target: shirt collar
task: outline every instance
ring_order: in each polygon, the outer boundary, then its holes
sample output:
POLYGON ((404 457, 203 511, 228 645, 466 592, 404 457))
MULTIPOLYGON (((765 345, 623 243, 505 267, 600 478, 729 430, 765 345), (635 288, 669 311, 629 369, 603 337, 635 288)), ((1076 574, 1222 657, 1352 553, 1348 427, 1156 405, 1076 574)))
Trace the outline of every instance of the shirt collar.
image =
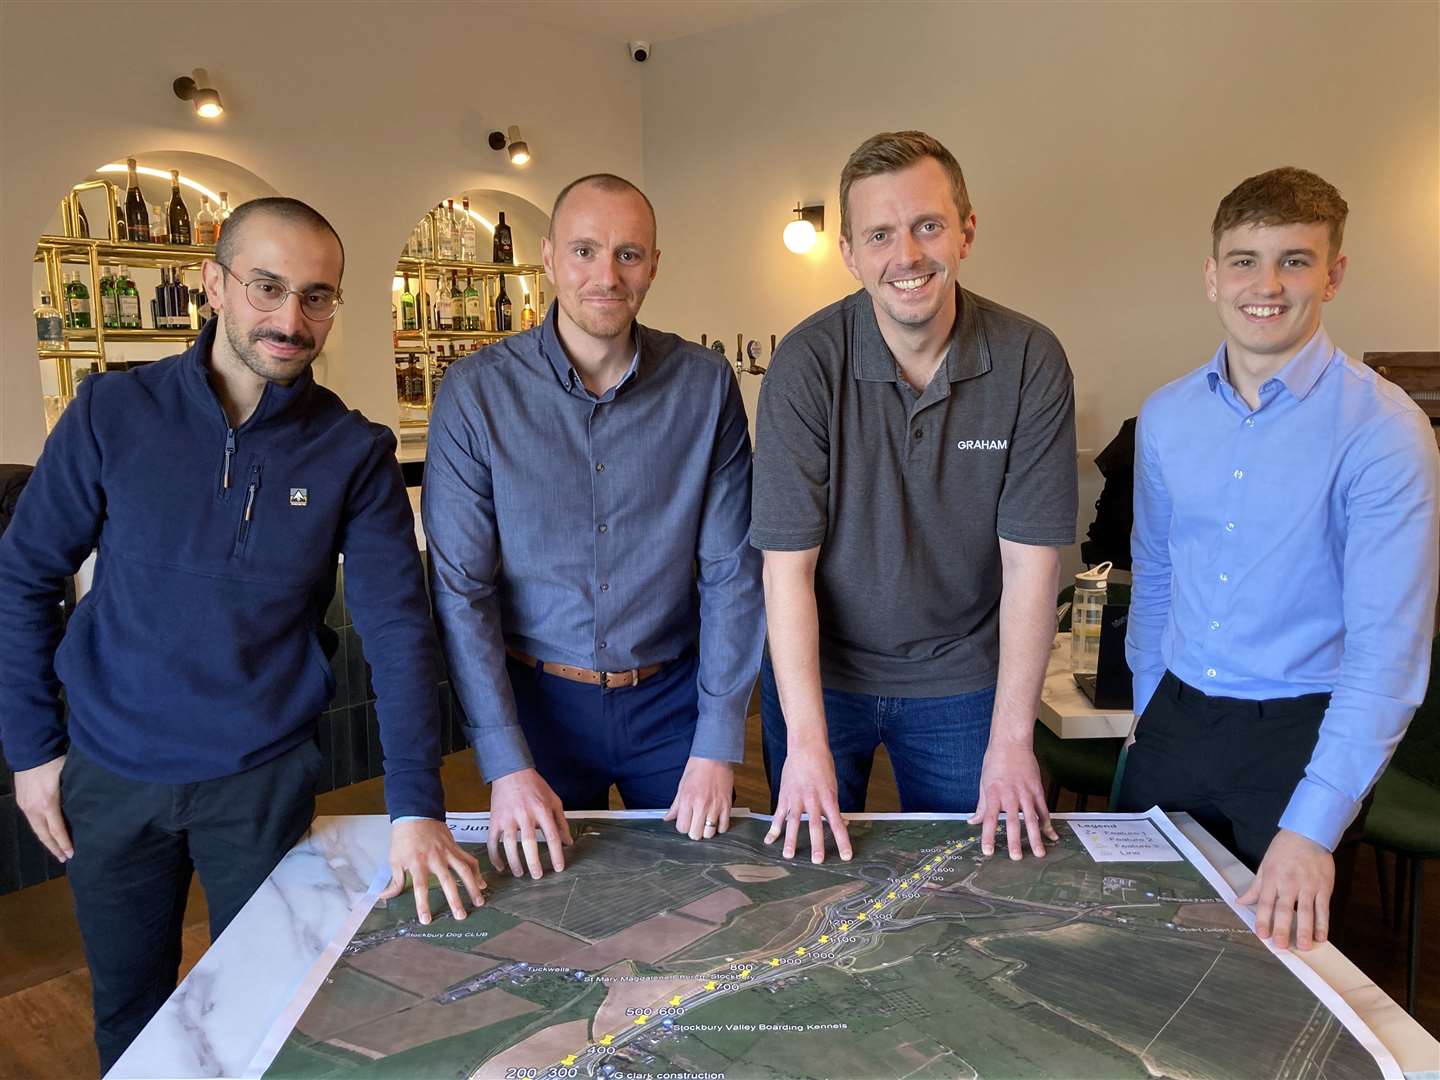
MULTIPOLYGON (((540 327, 540 339, 541 351, 551 366, 559 382, 568 392, 578 385, 583 384, 560 340, 556 326, 556 314, 558 310, 558 301, 553 299, 540 327)), ((638 323, 632 323, 631 338, 634 345, 634 353, 627 371, 610 393, 616 392, 637 375, 641 354, 641 328, 638 323)))
MULTIPOLYGON (((991 369, 991 358, 982 327, 976 313, 975 298, 956 284, 957 302, 957 315, 945 361, 947 381, 952 383, 984 374, 991 369)), ((895 383, 898 379, 896 361, 878 326, 873 299, 862 289, 856 295, 854 324, 857 347, 853 362, 853 373, 856 380, 895 383)))
MULTIPOLYGON (((1266 385, 1279 381, 1297 400, 1305 400, 1337 354, 1337 349, 1321 325, 1301 349, 1266 385)), ((1206 369, 1210 391, 1215 392, 1221 381, 1228 382, 1228 355, 1226 343, 1222 343, 1206 369)))

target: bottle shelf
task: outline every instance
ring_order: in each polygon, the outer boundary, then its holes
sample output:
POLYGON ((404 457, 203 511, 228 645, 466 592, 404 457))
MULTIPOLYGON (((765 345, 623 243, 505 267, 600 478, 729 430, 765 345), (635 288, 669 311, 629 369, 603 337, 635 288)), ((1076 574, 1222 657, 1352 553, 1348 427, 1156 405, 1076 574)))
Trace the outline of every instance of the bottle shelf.
POLYGON ((496 341, 515 335, 520 331, 507 331, 503 332, 480 330, 433 330, 423 331, 418 330, 400 330, 395 332, 397 341, 407 341, 420 342, 426 338, 442 340, 473 340, 496 341))
POLYGON ((44 235, 38 240, 34 262, 43 262, 47 250, 55 253, 60 262, 67 264, 88 264, 92 250, 100 263, 122 263, 133 266, 195 269, 205 260, 214 257, 215 247, 208 245, 178 245, 114 241, 103 239, 84 238, 44 235))
POLYGON ((407 273, 419 273, 421 268, 448 271, 452 270, 490 276, 544 274, 544 265, 532 264, 507 264, 409 256, 402 256, 397 261, 397 275, 407 273))
MULTIPOLYGON (((190 342, 199 337, 200 329, 120 329, 106 328, 103 335, 106 340, 141 342, 190 342)), ((67 339, 79 341, 93 341, 97 338, 94 330, 67 328, 65 332, 67 339)))

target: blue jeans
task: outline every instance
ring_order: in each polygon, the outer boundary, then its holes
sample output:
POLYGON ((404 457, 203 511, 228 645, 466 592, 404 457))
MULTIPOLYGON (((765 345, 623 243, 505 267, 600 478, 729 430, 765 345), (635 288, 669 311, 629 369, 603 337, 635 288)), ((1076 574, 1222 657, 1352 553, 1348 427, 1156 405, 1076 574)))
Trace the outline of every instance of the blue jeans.
MULTIPOLYGON (((988 742, 995 686, 965 694, 924 698, 886 697, 825 689, 823 695, 829 746, 835 763, 840 810, 848 813, 863 812, 876 747, 884 745, 891 760, 903 812, 964 813, 976 809, 982 760, 988 742)), ((764 757, 773 811, 787 750, 786 729, 770 660, 767 654, 761 666, 760 685, 764 757)))
POLYGON ((567 810, 607 810, 609 788, 615 784, 627 809, 666 809, 673 801, 689 755, 698 718, 698 656, 692 651, 634 687, 609 689, 573 682, 507 657, 507 669, 516 700, 518 717, 537 770, 561 799, 567 810))

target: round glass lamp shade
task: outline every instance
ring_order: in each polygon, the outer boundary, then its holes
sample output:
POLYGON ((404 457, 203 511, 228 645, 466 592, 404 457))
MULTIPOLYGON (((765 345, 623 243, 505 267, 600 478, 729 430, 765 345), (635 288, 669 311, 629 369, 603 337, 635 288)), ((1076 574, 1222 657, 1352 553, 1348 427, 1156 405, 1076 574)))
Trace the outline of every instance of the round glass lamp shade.
POLYGON ((816 229, 810 222, 802 220, 793 220, 786 225, 783 234, 783 240, 786 247, 792 252, 802 254, 809 251, 815 245, 817 234, 816 229))

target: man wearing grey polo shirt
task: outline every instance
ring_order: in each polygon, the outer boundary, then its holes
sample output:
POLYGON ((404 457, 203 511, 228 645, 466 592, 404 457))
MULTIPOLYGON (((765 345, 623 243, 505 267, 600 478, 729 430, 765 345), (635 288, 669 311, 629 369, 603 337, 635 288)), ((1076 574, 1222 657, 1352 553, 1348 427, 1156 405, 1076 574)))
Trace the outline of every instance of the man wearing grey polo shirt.
POLYGON ((563 870, 562 844, 570 841, 562 809, 604 809, 613 783, 628 807, 668 808, 677 828, 698 840, 726 830, 733 788, 732 764, 743 758, 744 722, 764 636, 759 554, 748 543, 752 454, 736 378, 723 359, 700 347, 634 322, 659 263, 653 207, 637 187, 603 173, 574 181, 557 197, 541 256, 558 298, 541 325, 458 362, 447 374, 430 426, 423 504, 437 624, 483 776, 492 783, 490 855, 496 868, 542 876, 535 830, 544 832, 553 869, 563 870))
POLYGON ((776 817, 767 841, 784 834, 784 855, 794 855, 802 814, 808 815, 811 859, 822 862, 826 821, 843 859, 852 853, 841 812, 862 810, 875 748, 886 745, 905 811, 972 812, 982 827, 982 851, 993 854, 999 816, 1004 813, 1010 858, 1022 858, 1024 833, 1037 857, 1053 834, 1031 742, 1038 698, 1053 635, 1060 546, 1073 543, 1077 505, 1072 377, 1062 347, 1046 327, 959 287, 956 275, 974 240, 976 222, 959 165, 941 143, 920 131, 874 135, 853 153, 841 175, 841 253, 863 289, 814 315, 785 338, 762 386, 758 410, 752 543, 762 549, 770 650, 760 673, 764 746, 776 817))

